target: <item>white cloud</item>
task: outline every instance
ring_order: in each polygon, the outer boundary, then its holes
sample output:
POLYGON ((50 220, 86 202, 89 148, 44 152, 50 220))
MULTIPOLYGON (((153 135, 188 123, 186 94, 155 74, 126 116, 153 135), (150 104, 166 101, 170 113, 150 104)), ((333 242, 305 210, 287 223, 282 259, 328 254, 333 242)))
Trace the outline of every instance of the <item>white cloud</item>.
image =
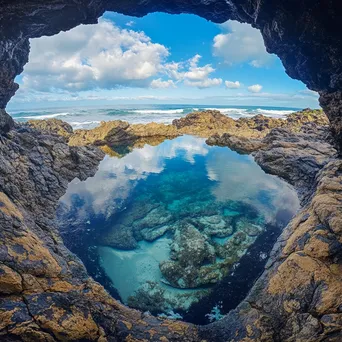
POLYGON ((241 87, 241 85, 239 81, 234 81, 236 82, 230 81, 225 81, 225 84, 226 88, 231 89, 237 89, 241 87))
POLYGON ((310 96, 316 98, 320 97, 319 96, 318 92, 311 90, 307 89, 303 89, 305 90, 300 91, 300 93, 306 95, 306 96, 310 96))
POLYGON ((214 55, 223 58, 226 63, 230 65, 247 62, 254 67, 262 67, 268 65, 273 61, 274 57, 267 53, 262 36, 259 30, 255 29, 248 24, 235 21, 228 21, 220 26, 223 32, 214 37, 213 46, 213 51, 214 55))
POLYGON ((165 58, 169 55, 168 49, 160 44, 152 43, 150 38, 143 33, 119 28, 109 21, 101 20, 99 24, 93 25, 82 25, 71 30, 51 37, 47 37, 31 40, 31 48, 30 61, 26 66, 23 81, 24 86, 38 91, 51 91, 55 89, 63 89, 69 91, 77 91, 101 88, 109 89, 123 86, 148 87, 150 83, 150 78, 157 75, 160 71, 165 58))
POLYGON ((161 88, 163 89, 172 87, 175 88, 176 86, 173 80, 168 80, 164 81, 160 78, 152 80, 152 81, 150 85, 153 88, 161 88))
MULTIPOLYGON (((58 35, 31 40, 31 52, 29 58, 29 62, 25 67, 21 86, 21 90, 27 90, 25 96, 34 95, 41 97, 38 93, 63 93, 63 97, 76 96, 78 92, 103 89, 112 89, 126 87, 157 88, 176 88, 176 83, 182 83, 190 87, 207 88, 222 84, 222 78, 212 78, 211 76, 215 71, 211 64, 199 65, 201 56, 197 54, 192 58, 184 62, 165 62, 170 53, 165 46, 153 42, 145 33, 117 27, 113 22, 101 19, 98 25, 81 25, 67 32, 62 32, 58 35), (166 74, 170 79, 164 80, 166 74)), ((128 22, 126 26, 132 26, 135 22, 128 22)), ((19 95, 25 93, 21 91, 19 95)))
POLYGON ((251 86, 250 86, 247 88, 249 92, 255 93, 259 93, 262 89, 263 88, 260 84, 256 84, 251 86))
POLYGON ((135 23, 132 19, 130 22, 129 20, 126 24, 126 26, 131 27, 135 25, 135 23))
POLYGON ((207 88, 220 85, 222 84, 222 78, 210 78, 210 76, 215 70, 210 63, 203 66, 198 66, 199 62, 202 57, 198 53, 194 57, 185 62, 181 63, 182 62, 177 63, 175 62, 169 63, 164 66, 165 73, 171 77, 179 81, 183 81, 185 85, 193 87, 202 88, 207 88))
POLYGON ((202 89, 211 87, 216 86, 218 86, 222 84, 222 79, 218 78, 211 78, 213 79, 208 78, 200 81, 193 81, 185 80, 184 83, 186 85, 199 88, 202 89))

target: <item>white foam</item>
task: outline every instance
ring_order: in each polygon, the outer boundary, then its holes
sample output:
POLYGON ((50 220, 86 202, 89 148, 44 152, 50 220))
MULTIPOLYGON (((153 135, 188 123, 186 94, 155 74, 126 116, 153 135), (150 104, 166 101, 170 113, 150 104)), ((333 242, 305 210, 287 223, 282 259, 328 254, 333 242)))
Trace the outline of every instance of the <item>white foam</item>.
POLYGON ((131 112, 135 113, 144 114, 178 114, 183 113, 184 110, 182 109, 163 110, 162 110, 153 109, 149 110, 132 110, 131 112))
POLYGON ((99 124, 102 122, 100 121, 85 121, 83 122, 69 122, 70 125, 75 126, 82 126, 86 125, 99 124))
POLYGON ((223 113, 226 112, 246 112, 247 110, 248 109, 240 108, 202 108, 205 110, 217 110, 223 113))
POLYGON ((17 119, 36 119, 34 120, 44 119, 53 118, 61 116, 66 116, 70 114, 69 112, 64 112, 66 113, 60 113, 50 114, 34 116, 24 116, 17 119))
POLYGON ((259 113, 266 115, 273 116, 282 116, 296 112, 293 110, 270 110, 258 108, 257 110, 256 108, 256 112, 259 113))

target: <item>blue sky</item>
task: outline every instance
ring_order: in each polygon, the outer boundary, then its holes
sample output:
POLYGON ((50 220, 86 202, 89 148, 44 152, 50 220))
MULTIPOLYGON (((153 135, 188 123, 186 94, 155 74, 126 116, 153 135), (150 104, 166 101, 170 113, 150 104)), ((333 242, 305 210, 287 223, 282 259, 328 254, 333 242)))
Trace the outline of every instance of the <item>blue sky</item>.
POLYGON ((290 78, 286 73, 278 57, 267 54, 260 33, 246 24, 242 24, 232 21, 218 25, 192 15, 171 15, 160 13, 154 13, 142 18, 135 18, 107 12, 97 25, 82 25, 67 32, 63 32, 55 36, 31 40, 30 62, 26 65, 23 74, 17 77, 20 89, 9 105, 9 109, 33 107, 83 105, 155 103, 230 105, 263 105, 285 107, 318 107, 318 94, 308 90, 302 82, 290 78))

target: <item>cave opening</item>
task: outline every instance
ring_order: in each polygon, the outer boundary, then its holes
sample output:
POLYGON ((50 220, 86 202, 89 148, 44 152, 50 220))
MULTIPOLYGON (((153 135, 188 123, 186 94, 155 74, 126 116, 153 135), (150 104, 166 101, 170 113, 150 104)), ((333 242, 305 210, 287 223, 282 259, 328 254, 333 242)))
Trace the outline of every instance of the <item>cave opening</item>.
MULTIPOLYGON (((163 317, 180 318, 192 323, 205 324, 222 317, 242 301, 262 271, 276 239, 299 207, 299 201, 291 188, 260 170, 251 158, 237 155, 227 148, 211 147, 195 135, 169 141, 167 136, 156 141, 145 140, 141 145, 112 144, 106 151, 111 157, 104 160, 94 178, 84 182, 72 181, 57 210, 58 225, 66 246, 81 258, 91 276, 102 284, 117 299, 132 307, 163 317), (196 265, 188 265, 179 259, 193 259, 195 254, 177 257, 174 250, 190 246, 180 247, 193 233, 200 242, 203 256, 196 265), (155 187, 165 188, 170 198, 162 200, 155 187), (172 275, 174 267, 183 268, 184 274, 172 275), (185 180, 186 192, 177 185, 185 180), (172 163, 182 165, 175 173, 172 163), (202 194, 197 188, 207 183, 202 194), (161 219, 165 215, 170 217, 165 222, 161 219), (165 165, 156 169, 154 163, 165 165), (251 173, 255 178, 256 182, 251 182, 251 173), (146 209, 146 201, 152 205, 146 209), (153 182, 154 174, 159 180, 153 182)), ((218 26, 196 17, 184 15, 177 19, 172 15, 155 14, 143 18, 137 23, 133 18, 107 13, 94 25, 84 25, 54 36, 31 40, 31 52, 23 73, 15 80, 21 85, 17 94, 9 104, 8 110, 17 121, 60 119, 70 124, 73 129, 92 129, 99 126, 101 121, 126 120, 131 124, 155 122, 166 124, 189 113, 215 109, 228 116, 237 119, 261 114, 279 119, 307 105, 317 106, 317 95, 287 76, 279 59, 267 53, 260 33, 249 25, 231 21, 218 26), (178 100, 171 97, 160 100, 168 94, 189 92, 191 88, 198 98, 183 99, 184 103, 165 103, 178 100), (175 41, 168 33, 174 25, 179 25, 178 32, 183 34, 182 41, 175 41), (159 97, 159 102, 150 104, 152 89, 159 97), (28 103, 33 109, 15 108, 28 103), (134 27, 141 25, 149 34, 134 27), (130 95, 132 104, 124 103, 130 95), (194 39, 188 49, 183 46, 194 39), (202 32, 196 32, 202 24, 202 32), (282 94, 279 90, 290 89, 282 94)))
MULTIPOLYGON (((289 165, 283 164, 281 173, 289 168, 300 169, 297 181, 310 183, 311 189, 305 207, 298 214, 293 227, 286 227, 286 247, 283 240, 277 242, 277 250, 262 277, 246 299, 222 321, 208 326, 203 329, 184 324, 162 323, 148 315, 134 316, 133 311, 122 309, 89 280, 76 259, 72 259, 53 233, 49 234, 49 224, 54 229, 51 213, 56 198, 50 196, 49 201, 39 200, 31 196, 33 206, 24 199, 30 186, 35 189, 34 179, 37 158, 35 140, 40 150, 47 148, 46 141, 33 130, 13 123, 4 110, 17 88, 13 78, 21 72, 28 57, 28 39, 46 35, 52 35, 80 24, 94 24, 106 9, 139 16, 160 10, 171 13, 189 12, 217 22, 233 19, 251 24, 262 32, 268 51, 275 53, 280 57, 291 77, 302 80, 310 89, 319 92, 321 104, 328 116, 335 146, 341 146, 341 83, 340 70, 342 51, 339 20, 340 4, 336 1, 263 2, 225 1, 201 1, 183 2, 169 1, 137 3, 98 1, 63 4, 59 1, 47 6, 36 0, 14 4, 5 0, 1 5, 2 30, 0 75, 3 81, 0 85, 0 120, 2 157, 6 160, 1 170, 6 180, 1 186, 1 210, 5 215, 3 234, 10 234, 11 230, 16 230, 15 237, 3 239, 9 248, 13 245, 16 251, 28 250, 34 256, 47 247, 47 263, 51 262, 50 251, 60 263, 60 255, 68 259, 68 265, 62 262, 68 273, 60 277, 59 271, 49 267, 44 271, 36 259, 34 267, 29 263, 23 264, 21 259, 8 261, 1 244, 1 276, 5 275, 18 282, 9 290, 2 287, 1 314, 14 306, 20 315, 11 315, 11 322, 0 333, 13 340, 21 335, 76 340, 98 340, 112 337, 122 339, 134 337, 155 340, 172 340, 197 341, 205 338, 210 341, 239 340, 247 338, 285 341, 295 337, 305 340, 330 339, 338 341, 342 335, 338 319, 340 312, 339 274, 340 256, 338 239, 340 224, 340 197, 337 189, 340 183, 341 166, 334 150, 327 146, 326 140, 333 141, 326 130, 313 133, 296 151, 299 158, 288 159, 289 165), (20 174, 25 168, 9 169, 7 161, 19 150, 22 157, 29 156, 32 173, 21 184, 8 174, 20 174), (34 242, 38 248, 32 250, 32 244, 26 244, 24 239, 20 250, 16 244, 21 226, 25 227, 23 236, 35 232, 34 242), (88 286, 78 288, 79 296, 75 297, 74 291, 69 291, 81 278, 88 286), (312 157, 312 149, 326 157, 321 164, 312 157), (22 290, 22 286, 33 285, 36 278, 43 282, 40 286, 22 290), (68 321, 67 326, 48 324, 57 320, 68 321), (23 217, 16 209, 17 204, 24 213, 25 224, 19 223, 23 217), (77 320, 88 327, 86 332, 73 322, 77 320), (56 306, 63 316, 50 315, 56 306), (15 218, 13 228, 8 218, 8 214, 15 218), (319 136, 319 145, 309 145, 319 136), (47 210, 44 219, 37 213, 47 210), (61 278, 67 284, 54 284, 61 278), (313 159, 316 169, 311 175, 313 159), (21 323, 21 330, 16 329, 21 323)), ((59 178, 60 167, 51 162, 44 171, 52 169, 59 180, 56 193, 62 195, 70 178, 65 172, 59 178)), ((70 149, 63 172, 78 161, 88 162, 84 150, 70 149)), ((77 169, 72 175, 77 178, 77 171, 83 180, 92 173, 88 170, 77 169)), ((36 188, 39 194, 47 195, 43 186, 36 188)), ((130 148, 120 147, 118 153, 124 153, 130 148)), ((60 140, 53 138, 54 143, 63 145, 60 140)), ((221 304, 217 303, 215 314, 221 304)), ((275 171, 268 165, 268 171, 275 171)))

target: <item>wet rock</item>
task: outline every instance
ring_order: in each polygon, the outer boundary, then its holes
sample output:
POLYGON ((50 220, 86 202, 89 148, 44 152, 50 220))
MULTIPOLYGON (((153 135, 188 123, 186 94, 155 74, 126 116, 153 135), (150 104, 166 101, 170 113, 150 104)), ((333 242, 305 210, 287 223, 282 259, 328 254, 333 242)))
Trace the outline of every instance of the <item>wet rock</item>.
POLYGON ((173 227, 169 225, 164 225, 166 226, 163 226, 155 228, 145 228, 140 231, 140 233, 143 239, 147 241, 151 242, 161 237, 167 232, 174 230, 174 227, 173 227))
POLYGON ((231 224, 231 220, 228 219, 220 215, 215 215, 211 216, 204 216, 193 222, 197 222, 195 224, 203 229, 203 233, 208 236, 215 236, 221 238, 226 237, 232 234, 233 232, 233 227, 231 224))
POLYGON ((129 250, 137 248, 137 242, 133 234, 133 230, 129 227, 122 225, 116 224, 102 234, 98 241, 99 244, 102 245, 125 250, 129 250))

